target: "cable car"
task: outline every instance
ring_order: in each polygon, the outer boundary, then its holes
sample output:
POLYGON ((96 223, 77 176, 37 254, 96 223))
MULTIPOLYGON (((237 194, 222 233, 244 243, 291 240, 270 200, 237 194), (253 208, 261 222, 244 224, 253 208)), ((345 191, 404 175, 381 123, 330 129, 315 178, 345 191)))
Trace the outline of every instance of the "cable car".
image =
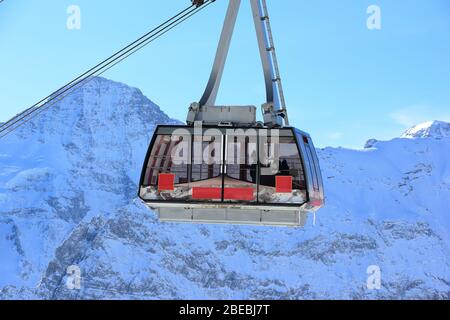
POLYGON ((263 122, 257 121, 255 106, 217 106, 215 103, 240 6, 242 0, 230 0, 211 75, 205 91, 199 102, 190 105, 186 126, 174 126, 160 125, 156 129, 146 156, 141 176, 139 196, 148 207, 157 211, 160 221, 296 226, 303 226, 307 219, 307 213, 316 211, 324 205, 324 193, 321 172, 313 142, 309 134, 290 126, 287 113, 267 8, 265 0, 250 0, 253 14, 266 85, 266 102, 262 106, 263 122))

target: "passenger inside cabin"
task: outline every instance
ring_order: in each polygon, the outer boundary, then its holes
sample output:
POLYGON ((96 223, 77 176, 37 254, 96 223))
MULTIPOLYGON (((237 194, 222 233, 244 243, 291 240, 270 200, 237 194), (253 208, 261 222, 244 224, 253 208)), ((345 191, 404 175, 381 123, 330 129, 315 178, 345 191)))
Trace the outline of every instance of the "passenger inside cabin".
POLYGON ((285 176, 289 176, 290 174, 290 168, 288 164, 287 160, 282 160, 284 161, 280 162, 279 173, 278 175, 285 176))
POLYGON ((256 151, 253 151, 250 159, 251 159, 250 171, 251 181, 254 185, 255 184, 257 183, 257 171, 258 167, 257 162, 257 155, 256 151))

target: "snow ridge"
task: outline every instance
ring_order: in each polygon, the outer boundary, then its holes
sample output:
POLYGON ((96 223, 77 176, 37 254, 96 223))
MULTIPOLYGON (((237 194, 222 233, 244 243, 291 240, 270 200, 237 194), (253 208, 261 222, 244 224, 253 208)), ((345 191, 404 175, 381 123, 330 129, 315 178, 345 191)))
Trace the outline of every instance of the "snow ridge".
POLYGON ((430 138, 441 139, 446 137, 450 137, 450 123, 445 122, 441 121, 430 121, 414 126, 406 131, 401 138, 430 138))

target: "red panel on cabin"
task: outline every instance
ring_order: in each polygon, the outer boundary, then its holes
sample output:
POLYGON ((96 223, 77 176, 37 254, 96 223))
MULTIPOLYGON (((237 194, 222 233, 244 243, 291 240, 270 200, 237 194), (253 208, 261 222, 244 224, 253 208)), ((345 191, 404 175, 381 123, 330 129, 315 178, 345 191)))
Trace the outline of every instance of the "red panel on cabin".
POLYGON ((227 200, 235 200, 248 201, 252 201, 255 199, 254 194, 254 189, 252 188, 225 188, 224 195, 224 199, 227 200))
POLYGON ((158 191, 174 191, 175 174, 159 174, 158 183, 158 191))
POLYGON ((293 180, 292 176, 277 176, 276 179, 276 192, 279 193, 292 193, 292 184, 293 180))
POLYGON ((204 199, 213 200, 221 200, 222 196, 222 189, 220 188, 210 188, 194 187, 192 190, 192 198, 195 199, 199 200, 201 199, 206 200, 204 199))

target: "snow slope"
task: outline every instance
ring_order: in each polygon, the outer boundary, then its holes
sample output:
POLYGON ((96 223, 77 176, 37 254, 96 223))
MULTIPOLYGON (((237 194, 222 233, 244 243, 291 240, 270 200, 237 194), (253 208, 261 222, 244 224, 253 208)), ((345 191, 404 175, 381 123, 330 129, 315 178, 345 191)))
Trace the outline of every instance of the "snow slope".
POLYGON ((67 98, 55 109, 25 126, 16 134, 0 141, 0 298, 23 298, 65 299, 69 298, 190 299, 206 298, 307 299, 325 298, 364 299, 380 298, 397 299, 435 298, 450 299, 450 211, 450 147, 449 124, 437 121, 423 124, 409 130, 403 137, 384 142, 372 140, 361 150, 326 148, 319 151, 327 197, 327 206, 318 213, 315 227, 311 218, 304 229, 242 226, 173 224, 162 223, 136 199, 137 183, 144 155, 156 123, 175 123, 138 90, 98 77, 86 87, 67 98), (80 290, 68 290, 66 268, 72 265, 80 266, 83 284, 80 290), (371 264, 381 267, 381 290, 369 290, 366 285, 367 269, 371 264))

